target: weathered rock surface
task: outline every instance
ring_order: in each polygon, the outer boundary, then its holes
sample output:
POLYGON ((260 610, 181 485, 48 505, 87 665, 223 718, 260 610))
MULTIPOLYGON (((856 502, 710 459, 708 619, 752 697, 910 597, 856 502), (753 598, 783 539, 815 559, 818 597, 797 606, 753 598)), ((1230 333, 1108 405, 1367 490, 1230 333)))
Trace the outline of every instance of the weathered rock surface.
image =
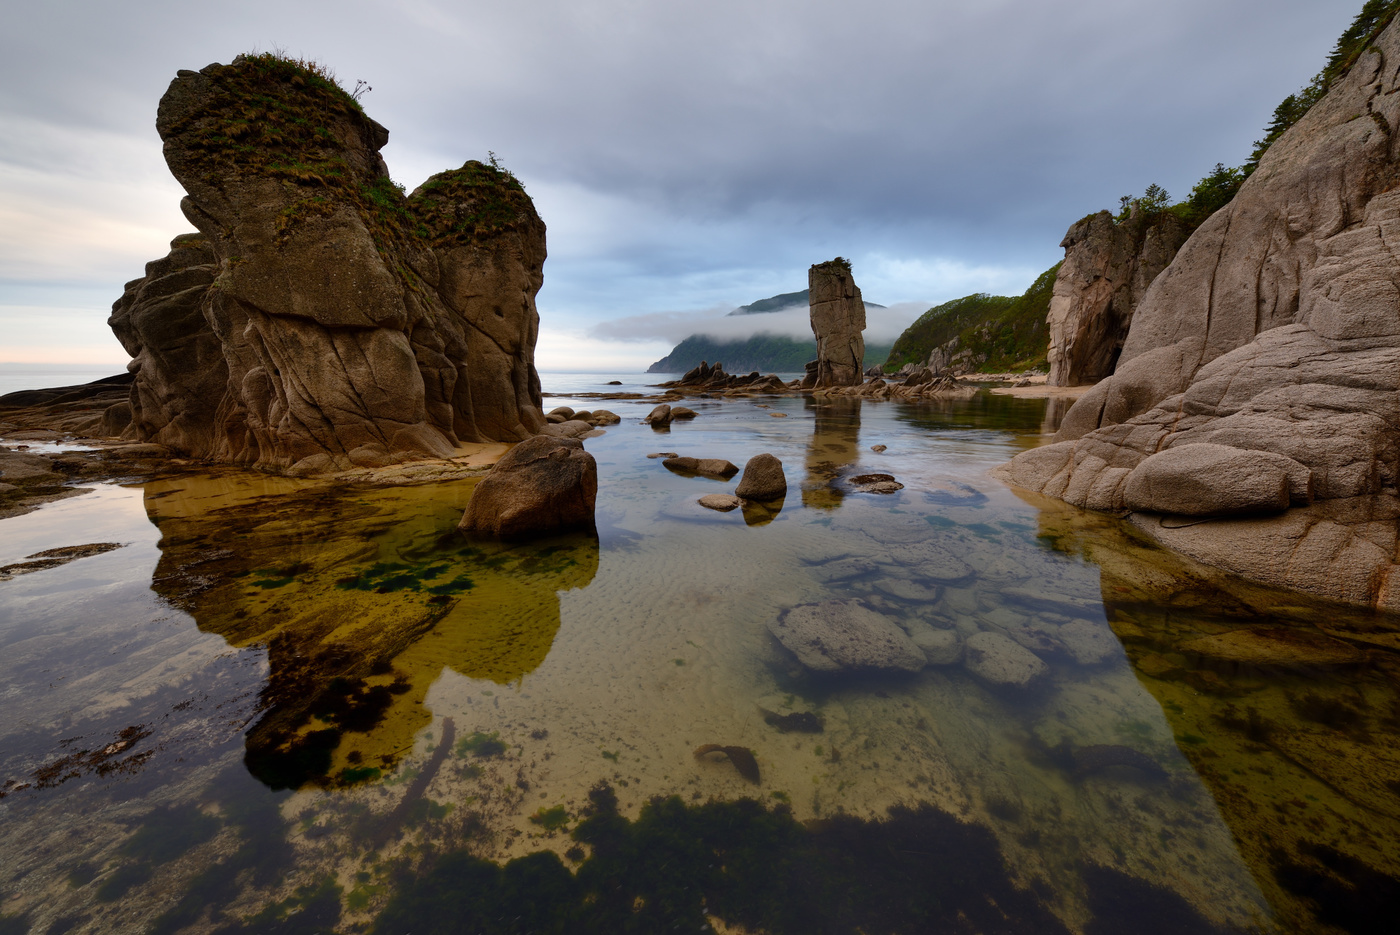
POLYGON ((1033 686, 1048 674, 1049 669, 1036 655, 1005 636, 995 632, 981 631, 968 637, 965 643, 964 666, 974 675, 993 686, 1025 689, 1033 686))
POLYGON ((728 479, 739 471, 738 467, 725 459, 703 458, 697 458, 686 456, 676 456, 663 459, 663 465, 669 469, 682 473, 691 474, 697 474, 724 479, 728 479))
MULTIPOLYGON (((1065 418, 1055 444, 1021 454, 1002 473, 1012 483, 1095 510, 1151 509, 1198 515, 1233 512, 1240 504, 1244 461, 1267 453, 1288 478, 1288 512, 1263 519, 1217 519, 1189 525, 1138 512, 1133 522, 1164 544, 1252 580, 1400 611, 1400 575, 1396 563, 1396 477, 1400 415, 1400 261, 1393 249, 1400 236, 1400 157, 1391 128, 1400 125, 1400 75, 1382 63, 1400 59, 1400 23, 1392 23, 1304 117, 1273 144, 1235 198, 1196 231, 1150 288, 1137 310, 1115 374, 1082 396, 1065 418), (1160 484, 1133 482, 1155 477, 1152 459, 1201 443, 1238 449, 1229 471, 1196 470, 1197 509, 1175 496, 1159 499, 1160 484)), ((1276 474, 1263 471, 1271 503, 1281 502, 1276 474)))
POLYGON ((474 488, 458 528, 469 534, 514 539, 593 528, 597 486, 597 463, 578 440, 541 435, 530 438, 512 448, 474 488))
POLYGON ((1216 516, 1283 511, 1293 502, 1311 503, 1311 471, 1298 462, 1281 454, 1208 443, 1178 445, 1149 456, 1126 476, 1122 492, 1126 509, 1191 516, 1216 516))
POLYGON ((746 500, 767 501, 780 499, 786 496, 787 483, 781 461, 770 453, 762 453, 751 458, 745 465, 743 475, 735 490, 737 496, 746 500))
POLYGON ((519 183, 505 171, 475 162, 435 176, 407 197, 392 183, 379 152, 389 137, 344 91, 317 75, 272 55, 258 55, 179 74, 161 100, 157 121, 168 165, 188 194, 181 207, 201 234, 175 238, 170 255, 153 263, 116 303, 109 323, 135 361, 127 438, 162 443, 181 453, 294 473, 313 473, 451 454, 458 442, 524 440, 544 426, 533 352, 539 322, 533 299, 542 282, 545 228, 519 183))
POLYGON ((849 262, 839 257, 831 261, 813 265, 809 270, 809 296, 811 323, 817 346, 816 368, 808 372, 803 382, 803 386, 822 387, 858 385, 862 382, 864 349, 863 331, 866 325, 865 306, 859 289, 854 282, 849 262))
POLYGON ((722 512, 728 512, 742 506, 742 500, 737 496, 729 494, 709 494, 698 498, 697 502, 705 508, 722 512))
POLYGON ((855 670, 888 670, 916 672, 926 665, 926 656, 894 622, 854 600, 831 600, 793 607, 768 625, 771 633, 809 670, 821 673, 833 673, 855 670))
POLYGON ((1137 214, 1119 223, 1108 211, 1101 211, 1072 224, 1061 244, 1066 256, 1056 277, 1047 315, 1049 334, 1049 385, 1067 386, 1094 383, 1112 374, 1125 341, 1134 313, 1153 281, 1170 263, 1188 236, 1186 224, 1169 212, 1137 214))
POLYGON ((702 360, 700 364, 688 371, 680 379, 659 384, 663 388, 682 390, 714 392, 732 391, 741 393, 748 392, 785 393, 792 389, 775 374, 761 375, 757 370, 745 375, 732 375, 724 371, 724 362, 717 362, 712 365, 702 360))

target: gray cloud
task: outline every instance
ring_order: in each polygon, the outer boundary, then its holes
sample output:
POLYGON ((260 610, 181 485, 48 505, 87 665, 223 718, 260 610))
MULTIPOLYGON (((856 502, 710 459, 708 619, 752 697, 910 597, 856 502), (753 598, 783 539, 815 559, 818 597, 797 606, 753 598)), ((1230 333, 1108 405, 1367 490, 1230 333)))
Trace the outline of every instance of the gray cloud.
MULTIPOLYGON (((152 128, 156 102, 174 72, 273 45, 329 63, 347 83, 369 79, 368 111, 393 131, 385 156, 397 178, 411 186, 432 172, 494 149, 523 178, 551 229, 542 305, 544 328, 588 334, 599 322, 676 308, 730 307, 795 287, 811 263, 839 254, 854 259, 863 291, 880 301, 930 304, 974 291, 1018 292, 1059 257, 1058 242, 1069 222, 1156 181, 1180 196, 1217 161, 1241 162, 1278 100, 1309 79, 1361 0, 1090 0, 1058 5, 1032 0, 874 0, 858 6, 826 0, 669 4, 616 0, 518 0, 512 3, 354 0, 296 4, 251 0, 234 5, 80 2, 7 4, 0 69, 0 325, 19 285, 118 290, 185 225, 152 128)), ((94 310, 92 329, 104 329, 106 307, 94 310)))

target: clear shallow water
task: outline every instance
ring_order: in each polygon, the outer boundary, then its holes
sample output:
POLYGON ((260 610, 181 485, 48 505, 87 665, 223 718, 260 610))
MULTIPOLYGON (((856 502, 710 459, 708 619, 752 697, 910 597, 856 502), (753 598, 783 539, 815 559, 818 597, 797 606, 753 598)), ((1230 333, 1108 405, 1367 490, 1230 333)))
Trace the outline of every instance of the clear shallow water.
POLYGON ((1017 497, 985 472, 1040 437, 1043 401, 982 396, 925 406, 784 398, 690 401, 700 417, 660 433, 638 423, 649 404, 606 401, 625 421, 586 443, 599 462, 598 533, 509 548, 463 542, 452 532, 473 482, 368 491, 228 472, 112 487, 4 523, 0 565, 52 547, 102 541, 125 547, 0 583, 0 784, 0 910, 19 931, 1008 931, 1375 931, 1398 868, 1400 705, 1393 624, 1222 581, 1141 543, 1111 518, 1017 497), (997 632, 1035 650, 1050 672, 1028 691, 992 687, 958 661, 909 675, 814 678, 768 635, 767 624, 793 605, 858 598, 912 634, 997 632), (764 450, 783 460, 791 487, 780 511, 710 513, 694 500, 734 484, 669 473, 649 451, 744 460, 764 450), (844 475, 892 473, 906 488, 886 496, 844 491, 844 475), (707 744, 749 751, 757 783, 727 754, 694 755, 707 744))

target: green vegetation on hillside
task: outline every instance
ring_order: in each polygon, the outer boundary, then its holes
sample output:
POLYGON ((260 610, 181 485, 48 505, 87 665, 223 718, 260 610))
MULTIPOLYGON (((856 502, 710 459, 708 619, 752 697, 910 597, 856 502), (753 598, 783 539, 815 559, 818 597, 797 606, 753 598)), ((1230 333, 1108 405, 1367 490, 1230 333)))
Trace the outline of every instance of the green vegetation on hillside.
POLYGON ((1337 41, 1323 69, 1301 90, 1286 97, 1276 108, 1261 140, 1255 141, 1253 150, 1243 166, 1230 167, 1218 162, 1212 172, 1200 180, 1186 199, 1173 205, 1167 193, 1154 183, 1140 197, 1123 196, 1119 220, 1126 219, 1134 207, 1148 215, 1169 210, 1194 230, 1217 210, 1229 203, 1242 184, 1257 168, 1263 155, 1274 142, 1299 121, 1356 62, 1400 10, 1400 0, 1366 0, 1361 10, 1337 41))
POLYGON ((895 372, 906 364, 926 362, 933 349, 958 339, 957 351, 970 351, 973 370, 992 373, 1041 369, 1047 367, 1048 333, 1046 318, 1054 282, 1061 264, 1057 264, 1038 277, 1028 290, 1018 298, 975 294, 941 304, 925 312, 896 340, 883 367, 886 372, 895 372))
MULTIPOLYGON (((649 373, 682 373, 697 366, 702 360, 711 363, 722 362, 728 373, 743 374, 756 370, 762 373, 801 373, 806 363, 816 358, 815 340, 798 340, 786 336, 759 334, 743 340, 720 341, 705 335, 690 335, 674 348, 671 353, 647 368, 649 373)), ((888 345, 867 345, 865 356, 866 367, 886 359, 890 349, 888 345)))

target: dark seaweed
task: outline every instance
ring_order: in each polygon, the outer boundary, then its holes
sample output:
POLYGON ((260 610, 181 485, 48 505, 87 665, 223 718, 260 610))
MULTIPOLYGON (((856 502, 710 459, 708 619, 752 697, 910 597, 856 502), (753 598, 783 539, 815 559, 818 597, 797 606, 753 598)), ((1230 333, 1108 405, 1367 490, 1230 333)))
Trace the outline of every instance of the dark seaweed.
POLYGON ((824 731, 824 722, 820 717, 810 712, 797 712, 784 715, 771 712, 767 712, 764 716, 765 723, 775 727, 781 732, 795 732, 818 733, 824 731))
POLYGON ((1313 903, 1319 919, 1356 935, 1376 935, 1393 931, 1400 912, 1400 879, 1322 844, 1304 844, 1301 849, 1305 861, 1294 860, 1285 851, 1277 850, 1271 855, 1275 877, 1283 887, 1313 903))
POLYGON ((853 935, 857 933, 1028 933, 1062 935, 1068 930, 1029 892, 1013 886, 993 834, 928 807, 892 809, 883 821, 842 817, 803 826, 784 805, 771 809, 751 799, 689 806, 677 797, 651 800, 633 823, 620 816, 612 788, 602 784, 590 793, 591 810, 571 836, 593 850, 572 875, 553 852, 538 852, 500 866, 461 850, 445 855, 426 868, 404 873, 397 891, 372 928, 383 935, 568 933, 572 935, 712 931, 706 916, 772 935, 853 935))

